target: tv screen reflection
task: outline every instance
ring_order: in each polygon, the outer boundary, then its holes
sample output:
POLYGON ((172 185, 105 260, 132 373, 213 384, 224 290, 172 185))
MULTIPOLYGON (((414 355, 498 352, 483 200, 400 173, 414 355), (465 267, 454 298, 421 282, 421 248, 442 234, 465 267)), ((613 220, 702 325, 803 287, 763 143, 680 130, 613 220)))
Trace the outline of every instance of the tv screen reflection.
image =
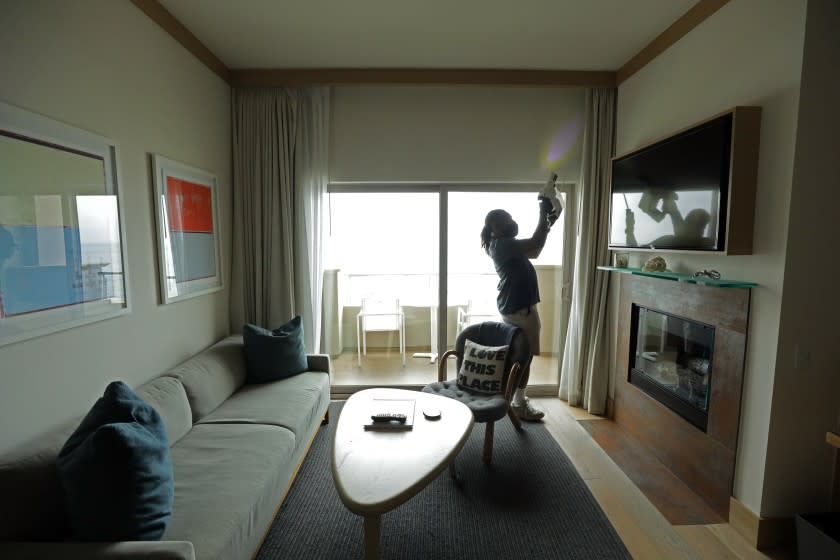
POLYGON ((717 238, 720 202, 720 189, 716 185, 706 189, 693 188, 684 190, 669 188, 649 188, 636 192, 612 192, 610 245, 658 249, 687 249, 714 250, 718 248, 717 238))

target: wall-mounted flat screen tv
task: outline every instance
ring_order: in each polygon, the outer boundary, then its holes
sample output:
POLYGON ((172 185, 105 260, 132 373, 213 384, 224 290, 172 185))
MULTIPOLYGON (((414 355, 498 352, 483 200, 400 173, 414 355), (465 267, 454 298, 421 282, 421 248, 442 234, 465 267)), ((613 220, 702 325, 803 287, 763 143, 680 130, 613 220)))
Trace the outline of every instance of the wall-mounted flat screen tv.
POLYGON ((732 126, 732 114, 730 113, 623 156, 613 159, 612 166, 610 247, 674 250, 725 251, 732 126))

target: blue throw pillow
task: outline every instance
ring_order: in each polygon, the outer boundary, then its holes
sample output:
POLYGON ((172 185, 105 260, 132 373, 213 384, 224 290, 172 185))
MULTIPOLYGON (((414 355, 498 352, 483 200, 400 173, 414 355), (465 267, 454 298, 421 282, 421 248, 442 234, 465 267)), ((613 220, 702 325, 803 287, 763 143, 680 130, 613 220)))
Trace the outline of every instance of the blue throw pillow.
POLYGON ((248 383, 261 383, 273 381, 293 376, 308 370, 308 363, 304 343, 301 316, 297 316, 289 322, 273 331, 249 324, 243 326, 244 349, 246 358, 248 383))
POLYGON ((166 429, 160 416, 153 407, 141 399, 123 382, 116 381, 111 383, 64 445, 57 458, 57 465, 65 499, 65 505, 74 539, 81 541, 110 541, 161 540, 171 518, 174 493, 174 481, 166 429))

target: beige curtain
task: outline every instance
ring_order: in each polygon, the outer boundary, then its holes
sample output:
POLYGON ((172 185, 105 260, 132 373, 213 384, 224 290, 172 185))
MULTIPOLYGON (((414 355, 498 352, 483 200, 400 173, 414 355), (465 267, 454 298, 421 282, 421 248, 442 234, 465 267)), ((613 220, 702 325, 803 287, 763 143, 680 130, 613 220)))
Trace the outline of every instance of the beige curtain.
POLYGON ((238 333, 245 322, 273 329, 297 315, 302 315, 307 352, 318 352, 320 330, 322 277, 320 256, 321 202, 327 187, 327 163, 329 92, 324 88, 298 89, 234 89, 233 94, 233 247, 231 297, 231 330, 238 333))
POLYGON ((616 89, 591 89, 586 92, 583 150, 577 212, 578 228, 573 276, 571 309, 561 372, 559 397, 574 406, 579 406, 594 414, 604 414, 606 407, 609 373, 608 368, 607 312, 608 280, 607 273, 596 269, 598 265, 608 264, 608 246, 610 193, 609 176, 615 144, 615 121, 616 89))

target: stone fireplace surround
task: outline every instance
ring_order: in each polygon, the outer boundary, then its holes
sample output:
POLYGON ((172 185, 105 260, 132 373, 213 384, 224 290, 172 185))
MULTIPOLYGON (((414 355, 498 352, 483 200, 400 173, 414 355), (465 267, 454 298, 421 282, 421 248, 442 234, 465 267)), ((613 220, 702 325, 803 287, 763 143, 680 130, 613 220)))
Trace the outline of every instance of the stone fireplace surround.
POLYGON ((733 485, 741 402, 749 309, 750 289, 715 287, 650 277, 621 274, 614 407, 614 420, 623 430, 643 443, 653 455, 724 519, 729 519, 729 503, 733 485), (715 327, 715 335, 707 429, 705 433, 629 382, 632 303, 652 309, 698 321, 715 327))

